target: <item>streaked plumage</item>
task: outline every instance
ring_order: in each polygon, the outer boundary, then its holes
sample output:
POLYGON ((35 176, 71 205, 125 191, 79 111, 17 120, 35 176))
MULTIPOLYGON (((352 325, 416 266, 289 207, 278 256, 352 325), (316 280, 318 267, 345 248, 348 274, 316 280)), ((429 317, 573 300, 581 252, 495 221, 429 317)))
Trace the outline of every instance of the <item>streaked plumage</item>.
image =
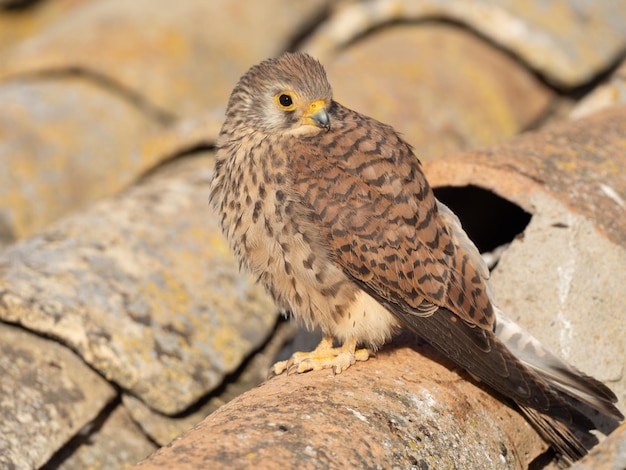
POLYGON ((487 281, 489 273, 478 252, 451 211, 436 199, 411 148, 392 128, 335 103, 323 67, 307 54, 287 54, 252 67, 233 90, 218 144, 217 164, 211 187, 211 202, 220 214, 223 230, 242 265, 256 276, 280 306, 307 325, 320 327, 326 338, 314 353, 298 353, 292 360, 274 367, 278 374, 287 367, 300 371, 332 366, 339 373, 355 361, 367 359, 367 350, 354 351, 357 343, 375 351, 401 326, 407 327, 498 392, 516 402, 549 441, 563 454, 574 460, 584 454, 595 438, 587 432, 595 426, 578 405, 581 401, 600 414, 609 430, 623 418, 614 405, 616 397, 608 388, 548 353, 539 342, 504 316, 492 302, 487 281), (343 348, 331 348, 333 337, 343 343, 343 348))

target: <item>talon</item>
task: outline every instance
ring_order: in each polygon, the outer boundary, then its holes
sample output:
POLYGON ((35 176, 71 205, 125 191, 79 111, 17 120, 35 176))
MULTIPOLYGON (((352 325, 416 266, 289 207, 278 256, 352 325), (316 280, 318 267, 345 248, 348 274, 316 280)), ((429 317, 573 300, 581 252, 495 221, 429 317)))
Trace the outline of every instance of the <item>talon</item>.
POLYGON ((294 364, 296 363, 292 364, 288 367, 286 372, 288 376, 291 375, 295 374, 299 372, 299 364, 294 364))
POLYGON ((305 372, 313 370, 319 370, 330 368, 334 375, 339 374, 347 369, 357 361, 366 361, 373 353, 366 349, 362 349, 356 350, 356 340, 350 340, 345 342, 341 347, 336 348, 332 347, 333 341, 332 337, 325 337, 313 351, 309 352, 297 352, 293 354, 289 360, 276 363, 271 370, 275 375, 280 375, 286 371, 288 375, 305 372))
POLYGON ((276 363, 271 367, 269 372, 268 375, 268 379, 278 376, 285 372, 285 371, 288 367, 288 360, 283 360, 285 361, 280 361, 276 363))
POLYGON ((355 350, 354 357, 356 361, 365 361, 370 357, 376 357, 376 353, 371 351, 367 349, 361 349, 356 351, 355 350))

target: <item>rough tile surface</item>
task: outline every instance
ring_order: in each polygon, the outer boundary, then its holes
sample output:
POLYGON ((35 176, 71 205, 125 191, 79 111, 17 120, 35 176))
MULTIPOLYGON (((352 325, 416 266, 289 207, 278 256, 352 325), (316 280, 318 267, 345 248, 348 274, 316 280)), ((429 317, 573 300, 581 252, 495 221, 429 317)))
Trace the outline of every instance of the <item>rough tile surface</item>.
POLYGON ((0 177, 0 245, 32 234, 62 215, 119 191, 131 183, 138 175, 158 163, 150 158, 154 155, 140 153, 138 142, 154 134, 162 127, 154 118, 96 84, 77 78, 41 80, 18 80, 0 84, 0 177))
POLYGON ((455 26, 435 23, 423 24, 409 24, 376 30, 324 59, 335 99, 344 105, 391 125, 403 134, 404 138, 414 147, 421 160, 436 158, 451 152, 494 144, 512 137, 539 119, 548 109, 554 96, 552 91, 518 63, 486 41, 469 32, 455 26))
POLYGON ((118 405, 106 418, 104 423, 100 423, 98 430, 82 438, 78 435, 78 442, 69 455, 58 455, 59 459, 49 463, 49 467, 61 470, 110 469, 122 469, 131 462, 137 462, 152 453, 156 447, 142 432, 138 425, 132 420, 125 407, 118 405))
POLYGON ((14 326, 0 324, 0 468, 37 468, 46 463, 51 456, 85 426, 95 418, 115 395, 115 390, 110 384, 87 366, 80 358, 67 348, 54 341, 41 338, 14 326))
POLYGON ((143 400, 151 407, 164 413, 179 413, 220 384, 224 376, 237 368, 243 359, 267 339, 275 323, 277 310, 262 289, 241 276, 217 227, 217 222, 208 210, 206 199, 212 159, 192 158, 163 175, 155 175, 123 194, 93 206, 89 210, 63 220, 37 236, 14 245, 0 256, 0 318, 59 339, 73 348, 93 367, 109 379, 143 400))
POLYGON ((577 1, 559 0, 549 2, 517 0, 431 0, 416 2, 409 0, 377 0, 369 2, 354 2, 341 9, 314 34, 308 38, 307 47, 317 55, 324 55, 336 48, 346 45, 369 30, 399 21, 426 21, 434 19, 443 19, 464 24, 520 58, 551 81, 565 87, 574 87, 587 81, 618 59, 626 43, 626 11, 620 3, 610 0, 581 0, 577 1))
POLYGON ((546 447, 521 416, 451 370, 431 360, 431 349, 414 345, 396 344, 379 353, 379 357, 358 364, 335 377, 330 371, 312 372, 308 374, 276 377, 225 405, 183 436, 158 451, 133 469, 243 468, 467 468, 522 469, 546 447))

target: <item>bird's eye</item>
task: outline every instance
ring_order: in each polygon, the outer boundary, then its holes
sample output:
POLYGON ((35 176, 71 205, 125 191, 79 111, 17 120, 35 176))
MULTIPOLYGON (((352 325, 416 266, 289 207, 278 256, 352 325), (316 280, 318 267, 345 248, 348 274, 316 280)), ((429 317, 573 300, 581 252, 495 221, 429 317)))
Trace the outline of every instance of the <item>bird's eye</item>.
POLYGON ((276 106, 281 110, 286 112, 290 112, 296 110, 296 106, 294 102, 294 93, 288 90, 284 90, 279 92, 274 95, 274 101, 276 106))
POLYGON ((286 108, 292 106, 293 102, 291 96, 287 94, 281 94, 278 99, 280 105, 286 108))

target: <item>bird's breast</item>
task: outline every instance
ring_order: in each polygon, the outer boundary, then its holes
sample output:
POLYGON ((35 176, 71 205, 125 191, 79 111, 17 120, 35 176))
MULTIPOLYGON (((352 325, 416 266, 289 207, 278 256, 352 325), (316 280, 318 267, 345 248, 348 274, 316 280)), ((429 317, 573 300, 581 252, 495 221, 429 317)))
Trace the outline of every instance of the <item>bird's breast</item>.
POLYGON ((300 195, 295 192, 289 162, 289 150, 266 141, 260 141, 253 145, 240 146, 238 155, 227 155, 220 169, 221 200, 218 204, 222 221, 222 227, 240 264, 248 270, 266 289, 282 309, 291 311, 293 315, 310 327, 318 326, 328 334, 334 334, 337 325, 355 298, 358 289, 348 279, 340 267, 332 261, 319 226, 315 223, 309 208, 305 206, 300 195))

